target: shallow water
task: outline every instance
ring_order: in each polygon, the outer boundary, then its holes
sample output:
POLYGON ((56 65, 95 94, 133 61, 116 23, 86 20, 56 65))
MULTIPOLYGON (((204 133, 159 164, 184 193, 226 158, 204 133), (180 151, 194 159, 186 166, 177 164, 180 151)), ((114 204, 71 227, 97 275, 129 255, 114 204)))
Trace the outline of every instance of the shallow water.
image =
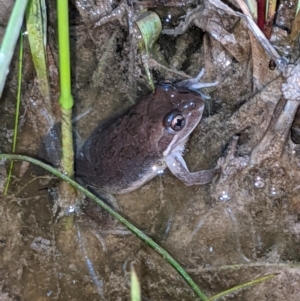
MULTIPOLYGON (((233 32, 245 56, 234 56, 234 49, 227 49, 199 28, 194 26, 178 37, 161 35, 151 57, 171 69, 183 70, 193 77, 204 66, 206 70, 205 81, 219 80, 221 84, 204 92, 212 97, 206 104, 205 116, 190 138, 185 156, 191 171, 212 168, 220 156, 224 156, 233 135, 239 134, 238 148, 234 154, 244 159, 228 160, 221 176, 208 185, 186 187, 168 171, 158 176, 141 188, 129 194, 115 196, 121 213, 161 245, 181 263, 208 296, 266 274, 279 273, 274 279, 230 296, 225 300, 299 300, 300 292, 295 284, 299 282, 299 270, 292 267, 290 263, 299 261, 299 148, 288 139, 282 142, 283 153, 261 161, 256 158, 255 164, 249 166, 247 159, 264 136, 281 95, 280 88, 282 81, 278 71, 267 71, 267 87, 261 91, 253 88, 252 70, 253 61, 246 26, 234 18, 224 17, 226 30, 233 32)), ((176 272, 160 256, 130 233, 105 212, 90 201, 84 201, 75 219, 75 228, 65 230, 63 219, 59 219, 55 204, 57 181, 47 177, 45 172, 26 164, 16 163, 9 195, 3 199, 0 212, 0 300, 129 300, 130 264, 134 263, 141 283, 143 298, 147 300, 196 300, 193 292, 176 272)), ((105 6, 105 14, 119 4, 110 2, 94 7, 89 2, 88 11, 83 11, 87 1, 78 1, 71 6, 71 43, 73 94, 75 99, 74 118, 74 130, 77 150, 97 124, 132 104, 138 96, 150 93, 134 38, 130 35, 125 16, 96 28, 89 26, 95 22, 94 15, 101 16, 97 8, 105 6)), ((42 157, 41 147, 49 130, 39 131, 45 120, 32 105, 30 91, 24 90, 21 126, 18 141, 18 152, 42 157)), ((12 79, 1 104, 0 134, 1 151, 6 152, 10 150, 13 109, 14 80, 12 79)), ((154 79, 181 79, 178 75, 167 71, 154 64, 154 79)), ((164 7, 156 10, 162 15, 180 16, 185 7, 164 7)), ((54 144, 55 155, 51 152, 43 158, 51 161, 57 157, 59 146, 54 144)), ((50 25, 54 26, 54 9, 49 2, 50 25)), ((55 122, 59 122, 58 110, 54 107, 50 113, 55 122)), ((206 5, 212 19, 219 18, 215 10, 206 5)), ((51 48, 55 42, 49 36, 51 48)))

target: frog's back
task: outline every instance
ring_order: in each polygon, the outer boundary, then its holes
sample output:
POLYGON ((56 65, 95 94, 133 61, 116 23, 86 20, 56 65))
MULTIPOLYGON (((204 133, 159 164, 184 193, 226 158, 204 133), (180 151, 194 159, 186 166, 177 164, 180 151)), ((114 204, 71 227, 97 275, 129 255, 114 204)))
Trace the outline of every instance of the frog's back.
POLYGON ((147 182, 166 167, 165 160, 172 152, 178 152, 183 149, 190 134, 201 119, 204 106, 204 102, 199 94, 186 90, 179 90, 169 84, 157 85, 155 92, 143 98, 126 112, 97 127, 85 143, 76 161, 76 177, 82 182, 110 193, 123 193, 135 190, 147 182))
POLYGON ((90 186, 100 188, 105 191, 111 193, 122 193, 131 191, 142 185, 153 177, 158 173, 153 170, 153 166, 157 164, 162 155, 159 144, 156 137, 163 134, 158 132, 164 130, 162 126, 157 126, 161 119, 161 117, 152 116, 151 109, 148 104, 153 103, 154 93, 144 98, 136 105, 121 115, 97 127, 85 143, 76 160, 76 178, 90 186))

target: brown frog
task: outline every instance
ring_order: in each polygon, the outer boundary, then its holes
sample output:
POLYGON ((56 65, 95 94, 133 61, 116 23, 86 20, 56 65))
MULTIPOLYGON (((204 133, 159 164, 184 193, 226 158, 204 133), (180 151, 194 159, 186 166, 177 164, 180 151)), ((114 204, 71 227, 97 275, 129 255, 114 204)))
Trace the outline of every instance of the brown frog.
POLYGON ((140 187, 168 167, 175 176, 187 185, 207 184, 219 170, 219 166, 214 169, 195 172, 190 173, 182 156, 184 148, 189 136, 201 120, 204 108, 204 101, 200 94, 189 89, 198 89, 199 87, 215 85, 217 83, 205 84, 197 82, 203 73, 202 71, 197 78, 174 85, 167 83, 156 86, 155 92, 143 98, 134 106, 124 113, 98 126, 85 143, 77 158, 76 165, 76 175, 77 179, 91 187, 110 193, 118 194, 130 192, 140 187))

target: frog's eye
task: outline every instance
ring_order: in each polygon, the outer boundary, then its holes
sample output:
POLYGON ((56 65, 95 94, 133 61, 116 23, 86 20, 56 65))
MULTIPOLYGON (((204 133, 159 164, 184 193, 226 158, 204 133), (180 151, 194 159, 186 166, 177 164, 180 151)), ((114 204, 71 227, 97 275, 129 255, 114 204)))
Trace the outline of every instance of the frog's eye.
POLYGON ((164 125, 166 129, 175 131, 176 132, 182 130, 185 125, 185 119, 182 114, 178 111, 174 111, 165 116, 164 121, 164 125))

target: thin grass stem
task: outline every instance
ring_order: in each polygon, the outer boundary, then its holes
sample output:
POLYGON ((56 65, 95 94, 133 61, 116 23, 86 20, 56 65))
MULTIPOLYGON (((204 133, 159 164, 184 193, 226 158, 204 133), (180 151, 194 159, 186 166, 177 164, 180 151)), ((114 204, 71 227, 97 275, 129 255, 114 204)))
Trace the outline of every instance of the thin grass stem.
MULTIPOLYGON (((16 103, 15 118, 14 131, 12 149, 12 153, 15 153, 16 149, 17 138, 19 121, 19 116, 21 97, 22 79, 23 61, 23 57, 24 41, 23 34, 21 34, 20 37, 19 59, 18 70, 18 81, 17 96, 16 103)), ((12 173, 13 165, 13 161, 11 161, 10 164, 6 184, 5 183, 4 195, 7 195, 7 193, 9 186, 12 173)))
POLYGON ((39 166, 43 168, 64 181, 68 183, 94 201, 105 210, 121 223, 125 226, 134 234, 143 241, 151 247, 167 261, 170 265, 174 267, 201 300, 205 301, 209 298, 202 292, 198 286, 179 263, 165 250, 145 234, 128 221, 100 199, 66 175, 60 172, 51 166, 31 157, 21 155, 5 154, 0 154, 0 159, 4 159, 18 161, 26 161, 39 166))

